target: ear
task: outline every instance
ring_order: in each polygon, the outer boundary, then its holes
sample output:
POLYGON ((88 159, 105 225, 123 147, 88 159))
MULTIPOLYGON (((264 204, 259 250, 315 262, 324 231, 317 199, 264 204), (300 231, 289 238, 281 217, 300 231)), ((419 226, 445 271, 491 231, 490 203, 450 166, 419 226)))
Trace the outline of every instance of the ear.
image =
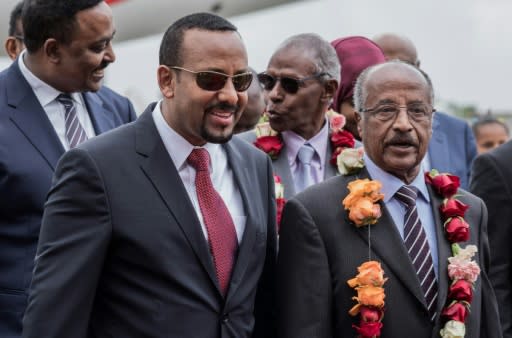
POLYGON ((9 36, 6 40, 4 44, 5 50, 8 56, 13 60, 15 60, 17 56, 17 51, 16 38, 9 36))
POLYGON ((59 47, 62 45, 57 40, 53 38, 49 38, 44 42, 43 47, 43 52, 47 59, 51 62, 55 64, 56 64, 60 63, 62 56, 62 52, 59 47))
POLYGON ((330 79, 324 82, 324 90, 321 99, 330 102, 333 98, 335 94, 338 87, 338 82, 334 79, 330 79))
POLYGON ((175 86, 176 82, 176 73, 169 68, 169 67, 164 65, 160 65, 157 70, 157 78, 160 90, 163 96, 168 99, 174 97, 175 86))

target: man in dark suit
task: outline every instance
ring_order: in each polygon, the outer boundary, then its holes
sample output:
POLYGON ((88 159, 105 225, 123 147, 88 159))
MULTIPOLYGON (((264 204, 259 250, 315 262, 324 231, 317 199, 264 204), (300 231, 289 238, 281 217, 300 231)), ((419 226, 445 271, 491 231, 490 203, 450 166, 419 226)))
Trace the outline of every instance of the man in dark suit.
POLYGON ((7 55, 14 61, 25 47, 23 35, 23 30, 21 18, 21 14, 23 6, 23 0, 14 7, 10 14, 8 32, 8 36, 4 43, 4 47, 7 55))
POLYGON ((473 164, 470 188, 471 192, 483 199, 489 212, 488 231, 491 253, 489 276, 497 297, 503 334, 507 338, 512 338, 512 288, 511 284, 512 274, 512 247, 510 243, 512 236, 512 167, 509 162, 512 157, 512 140, 501 146, 476 158, 473 164))
POLYGON ((151 104, 136 122, 96 138, 66 153, 59 162, 44 214, 28 308, 25 315, 23 338, 141 337, 218 338, 273 337, 272 311, 274 276, 276 253, 276 214, 271 163, 267 156, 242 140, 232 139, 233 129, 247 102, 247 91, 253 76, 248 70, 246 49, 235 27, 224 19, 212 14, 201 13, 184 17, 169 27, 162 41, 157 76, 163 99, 155 104, 151 104))
MULTIPOLYGON (((331 157, 334 150, 329 140, 329 125, 326 113, 338 86, 340 75, 340 67, 336 52, 329 42, 314 34, 301 34, 291 37, 284 41, 273 54, 265 72, 258 76, 267 94, 267 111, 271 128, 279 133, 283 146, 278 156, 274 157, 272 162, 274 173, 280 177, 284 188, 284 196, 287 200, 309 185, 320 182, 337 174, 336 166, 330 163, 331 157), (301 160, 303 149, 311 152, 308 174, 305 174, 304 166, 301 160)), ((252 143, 256 140, 255 130, 240 134, 243 139, 252 143)))
MULTIPOLYGON (((433 134, 429 145, 428 152, 424 160, 424 168, 427 172, 432 168, 459 176, 462 189, 468 189, 469 185, 470 171, 472 162, 477 154, 475 139, 469 124, 463 120, 445 113, 437 111, 433 120, 433 134)), ((374 40, 382 49, 388 60, 397 59, 411 64, 419 68, 420 64, 416 48, 410 39, 403 36, 390 33, 386 33, 374 38, 374 40)))
MULTIPOLYGON (((346 282, 355 276, 359 265, 370 259, 380 262, 388 281, 383 285, 386 294, 381 337, 410 337, 429 338, 438 337, 444 321, 440 313, 448 304, 448 290, 451 283, 447 274, 448 257, 452 256, 449 242, 445 237, 439 207, 443 199, 427 186, 421 168, 421 162, 426 152, 431 134, 433 90, 426 76, 413 66, 399 61, 395 61, 369 67, 357 80, 355 94, 355 107, 359 117, 359 129, 364 143, 366 167, 358 174, 336 177, 308 189, 288 202, 283 212, 278 263, 278 335, 283 338, 323 338, 356 336, 353 325, 360 325, 359 320, 347 313, 356 302, 351 298, 357 294, 346 282), (381 204, 382 214, 374 226, 359 227, 348 221, 348 215, 341 202, 348 194, 347 184, 352 181, 370 177, 381 182, 384 199, 381 204), (405 209, 396 193, 403 189, 418 191, 414 207, 417 222, 411 222, 405 216, 405 209), (409 234, 407 225, 416 229, 412 238, 409 234), (416 250, 415 243, 422 243, 421 250, 416 250)), ((473 244, 479 248, 475 259, 482 271, 475 284, 470 314, 466 320, 466 337, 500 337, 496 300, 486 274, 488 268, 489 250, 486 232, 486 210, 483 201, 459 188, 457 199, 470 206, 464 217, 470 225, 471 239, 462 245, 473 244)))
POLYGON ((24 12, 24 33, 27 49, 9 68, 0 73, 0 310, 0 338, 20 337, 23 314, 27 303, 27 292, 31 280, 44 203, 58 159, 66 150, 84 140, 136 119, 132 105, 127 99, 104 87, 100 89, 104 69, 115 58, 110 41, 114 33, 110 8, 103 1, 26 1, 24 12), (67 94, 69 110, 57 100, 61 94, 67 94))

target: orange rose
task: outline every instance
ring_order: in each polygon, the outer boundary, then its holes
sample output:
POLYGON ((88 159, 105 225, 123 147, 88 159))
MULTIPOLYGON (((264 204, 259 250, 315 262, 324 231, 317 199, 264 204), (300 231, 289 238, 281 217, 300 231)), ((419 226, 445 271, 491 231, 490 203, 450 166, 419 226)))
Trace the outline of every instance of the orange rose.
POLYGON ((359 274, 354 278, 349 280, 348 283, 350 287, 354 288, 358 286, 367 285, 378 286, 382 286, 386 280, 384 277, 384 272, 379 262, 373 261, 369 261, 364 263, 358 267, 359 274))
POLYGON ((353 205, 350 207, 349 218, 351 220, 355 223, 356 226, 362 226, 366 225, 375 224, 381 215, 380 205, 374 203, 368 198, 360 198, 355 200, 353 205))
POLYGON ((371 181, 367 179, 359 179, 353 181, 348 184, 348 188, 350 192, 348 196, 344 199, 343 204, 346 209, 350 209, 355 203, 355 201, 362 197, 370 199, 372 203, 374 203, 384 198, 384 195, 379 192, 382 186, 380 182, 376 181, 371 181))
POLYGON ((385 295, 383 287, 378 287, 367 285, 356 288, 358 296, 353 298, 363 305, 369 306, 373 306, 379 308, 383 308, 384 304, 385 295))

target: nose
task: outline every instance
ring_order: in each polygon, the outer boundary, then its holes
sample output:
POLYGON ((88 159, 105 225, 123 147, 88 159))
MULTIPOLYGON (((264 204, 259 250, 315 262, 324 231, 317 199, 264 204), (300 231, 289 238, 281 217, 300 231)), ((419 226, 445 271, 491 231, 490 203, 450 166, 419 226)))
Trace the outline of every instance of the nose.
POLYGON ((267 95, 268 99, 273 102, 278 102, 283 100, 283 90, 282 90, 280 81, 276 81, 274 84, 274 85, 271 90, 267 91, 268 94, 267 95))
POLYGON ((115 53, 114 52, 113 47, 111 42, 109 42, 105 51, 104 58, 104 59, 110 63, 113 63, 116 59, 115 53))
POLYGON ((239 95, 245 95, 247 98, 247 91, 241 92, 236 91, 236 90, 233 83, 231 78, 229 78, 224 86, 219 92, 219 101, 227 103, 231 105, 237 105, 239 100, 239 95))
POLYGON ((398 107, 399 111, 393 123, 393 128, 397 130, 399 130, 403 132, 405 131, 409 131, 413 129, 413 127, 410 121, 409 116, 407 112, 407 107, 398 107))

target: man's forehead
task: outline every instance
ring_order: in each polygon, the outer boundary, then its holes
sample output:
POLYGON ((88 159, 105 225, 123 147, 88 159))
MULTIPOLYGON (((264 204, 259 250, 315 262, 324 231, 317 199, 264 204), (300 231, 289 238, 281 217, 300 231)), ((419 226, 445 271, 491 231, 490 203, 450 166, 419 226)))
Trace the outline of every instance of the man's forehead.
POLYGON ((286 46, 276 51, 271 58, 268 67, 269 69, 283 71, 288 71, 292 73, 300 73, 309 74, 315 71, 317 62, 315 54, 302 47, 294 46, 286 46))

